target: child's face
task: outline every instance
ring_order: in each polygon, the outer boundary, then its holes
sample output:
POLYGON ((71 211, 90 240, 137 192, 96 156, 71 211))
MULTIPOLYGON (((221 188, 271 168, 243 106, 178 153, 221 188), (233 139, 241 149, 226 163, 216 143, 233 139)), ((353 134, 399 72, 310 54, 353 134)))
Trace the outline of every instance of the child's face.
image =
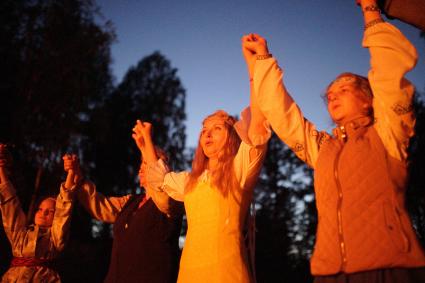
POLYGON ((339 125, 343 125, 353 119, 359 116, 363 113, 365 106, 365 101, 359 98, 363 95, 359 89, 355 87, 353 83, 349 81, 334 82, 329 88, 327 94, 328 106, 328 110, 331 117, 334 122, 339 125))
POLYGON ((34 221, 35 224, 42 227, 47 228, 52 226, 55 210, 55 200, 49 198, 44 200, 40 203, 40 204, 35 214, 34 221))

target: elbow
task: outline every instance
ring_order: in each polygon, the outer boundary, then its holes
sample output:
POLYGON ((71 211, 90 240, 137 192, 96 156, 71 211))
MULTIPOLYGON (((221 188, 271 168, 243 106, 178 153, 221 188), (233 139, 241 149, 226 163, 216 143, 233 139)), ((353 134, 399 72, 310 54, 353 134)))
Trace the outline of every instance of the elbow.
POLYGON ((169 215, 171 214, 171 209, 168 201, 161 201, 163 202, 158 202, 156 205, 159 210, 164 214, 169 215))

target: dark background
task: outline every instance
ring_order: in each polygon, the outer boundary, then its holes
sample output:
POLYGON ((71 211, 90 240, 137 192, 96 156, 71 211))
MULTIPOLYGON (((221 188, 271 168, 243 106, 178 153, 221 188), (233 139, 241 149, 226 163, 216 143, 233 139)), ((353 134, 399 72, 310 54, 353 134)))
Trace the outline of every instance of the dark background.
MULTIPOLYGON (((69 151, 78 154, 86 176, 95 182, 99 191, 109 196, 139 193, 137 178, 140 156, 130 134, 136 119, 151 121, 154 125, 154 141, 171 155, 173 170, 189 169, 193 148, 187 148, 185 131, 186 115, 185 103, 186 92, 177 74, 177 68, 159 51, 142 58, 129 69, 120 84, 114 85, 111 70, 110 46, 116 38, 112 24, 107 21, 101 24, 94 20, 99 10, 93 1, 35 1, 0 1, 1 70, 0 83, 0 142, 7 143, 13 156, 12 177, 24 210, 30 214, 31 200, 49 194, 56 194, 65 176, 61 157, 69 151)), ((256 269, 258 282, 311 282, 308 263, 312 250, 317 219, 312 184, 312 172, 274 135, 269 144, 269 151, 255 192, 256 216, 256 269)), ((102 282, 108 266, 112 239, 110 225, 96 222, 77 204, 74 210, 69 244, 57 264, 63 282, 102 282)), ((417 116, 416 135, 411 144, 411 178, 407 195, 407 204, 420 241, 425 244, 425 194, 423 178, 425 174, 425 105, 419 90, 415 104, 417 116)), ((7 270, 11 257, 10 246, 0 226, 0 275, 7 270)), ((425 86, 417 86, 420 91, 425 86)))

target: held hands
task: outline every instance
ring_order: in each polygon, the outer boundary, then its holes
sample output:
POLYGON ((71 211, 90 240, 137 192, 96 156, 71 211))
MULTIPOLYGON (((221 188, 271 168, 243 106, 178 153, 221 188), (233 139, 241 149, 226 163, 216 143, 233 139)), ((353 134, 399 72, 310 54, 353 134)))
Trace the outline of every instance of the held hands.
POLYGON ((77 184, 82 178, 82 176, 78 158, 75 154, 66 154, 63 156, 64 166, 64 171, 68 173, 67 176, 65 183, 65 189, 70 189, 77 184))
POLYGON ((134 139, 140 151, 146 146, 146 142, 150 141, 151 139, 152 124, 148 122, 144 122, 140 120, 137 120, 133 130, 132 138, 134 139))
POLYGON ((147 164, 152 163, 157 161, 157 157, 154 144, 151 136, 152 132, 152 124, 148 122, 144 122, 140 120, 137 120, 135 125, 133 129, 133 133, 132 136, 141 152, 143 157, 143 161, 147 163, 147 164))
POLYGON ((257 55, 268 55, 269 53, 266 40, 262 37, 260 35, 251 33, 242 37, 242 51, 246 62, 248 67, 250 78, 252 78, 253 74, 254 67, 257 55))

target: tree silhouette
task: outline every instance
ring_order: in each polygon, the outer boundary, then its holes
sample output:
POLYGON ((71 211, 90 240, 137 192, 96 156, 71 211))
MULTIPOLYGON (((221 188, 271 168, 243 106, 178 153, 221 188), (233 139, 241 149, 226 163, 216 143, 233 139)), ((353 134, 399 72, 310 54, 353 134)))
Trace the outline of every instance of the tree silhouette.
MULTIPOLYGON (((406 196, 406 204, 412 218, 412 221, 423 248, 425 249, 425 193, 423 183, 423 176, 425 176, 425 96, 423 92, 417 91, 415 95, 414 106, 416 118, 415 131, 415 135, 412 139, 410 144, 409 151, 410 171, 409 169, 410 176, 408 188, 406 196)), ((425 39, 425 32, 421 31, 420 36, 425 39)), ((422 90, 425 91, 425 86, 422 86, 422 90)))
POLYGON ((415 131, 416 133, 411 142, 409 150, 410 151, 409 160, 410 161, 409 168, 410 177, 406 197, 406 203, 413 223, 422 246, 425 248, 425 195, 423 177, 425 174, 425 107, 424 96, 417 93, 414 103, 416 118, 415 131))
POLYGON ((305 282, 310 279, 308 262, 314 242, 316 224, 317 220, 312 184, 312 171, 301 161, 295 155, 277 136, 273 135, 269 143, 268 151, 255 193, 255 204, 257 208, 256 221, 256 269, 258 282, 285 282, 286 274, 295 282, 305 282))
MULTIPOLYGON (((77 146, 82 134, 79 129, 88 120, 91 109, 111 90, 112 82, 109 70, 110 58, 109 47, 114 38, 114 34, 108 22, 101 26, 93 20, 97 9, 91 1, 68 0, 70 1, 17 1, 18 4, 11 4, 16 1, 5 1, 1 3, 2 13, 7 15, 2 31, 6 34, 7 43, 1 54, 9 59, 3 69, 11 71, 9 76, 0 78, 2 87, 6 91, 1 100, 7 107, 1 115, 0 141, 15 143, 17 150, 17 161, 23 163, 22 167, 28 167, 27 173, 41 168, 51 175, 60 161, 60 156, 73 145, 77 146)), ((30 191, 32 184, 19 186, 18 190, 30 191)), ((42 193, 52 193, 48 190, 42 193)))
MULTIPOLYGON (((158 52, 154 53, 144 58, 134 67, 130 68, 123 80, 112 94, 104 103, 103 107, 95 111, 90 128, 92 135, 86 142, 86 150, 84 154, 84 164, 91 166, 85 170, 90 178, 96 183, 98 190, 107 195, 123 195, 129 193, 137 193, 138 184, 137 175, 140 163, 140 153, 131 136, 133 128, 137 119, 152 122, 154 127, 153 137, 157 145, 164 149, 170 158, 172 168, 183 169, 187 164, 187 158, 184 153, 185 147, 185 91, 176 75, 177 69, 171 67, 170 62, 158 52)), ((98 228, 100 237, 110 238, 110 230, 108 224, 101 224, 98 228)))
MULTIPOLYGON (((0 56, 4 59, 0 79, 2 111, 0 113, 0 142, 6 142, 14 145, 13 150, 15 166, 15 175, 13 180, 23 207, 26 211, 33 194, 36 176, 41 177, 39 194, 56 194, 63 172, 60 158, 66 150, 80 148, 80 141, 86 138, 81 130, 90 119, 91 112, 112 89, 112 80, 109 69, 110 59, 109 47, 115 36, 109 22, 101 23, 100 17, 94 20, 98 14, 96 5, 90 0, 41 1, 21 0, 15 1, 7 0, 0 2, 0 30, 2 41, 0 56)), ((0 255, 3 268, 8 262, 8 257, 2 258, 6 255, 3 251, 0 255)), ((0 230, 0 239, 6 240, 5 234, 0 230)), ((1 250, 7 250, 8 243, 4 243, 1 250)))

